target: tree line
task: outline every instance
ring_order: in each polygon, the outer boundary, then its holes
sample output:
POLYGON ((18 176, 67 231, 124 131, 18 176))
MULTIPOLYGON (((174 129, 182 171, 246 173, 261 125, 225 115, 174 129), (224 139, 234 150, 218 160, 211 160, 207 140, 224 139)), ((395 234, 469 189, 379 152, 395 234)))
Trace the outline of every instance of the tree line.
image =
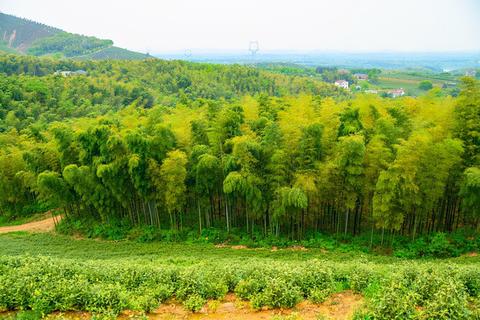
MULTIPOLYGON (((340 99, 307 93, 296 95, 272 95, 266 92, 243 95, 239 92, 234 98, 177 99, 174 105, 158 104, 159 91, 152 90, 155 103, 148 107, 136 100, 118 103, 118 108, 104 113, 80 114, 75 117, 57 117, 50 121, 28 123, 24 127, 8 126, 0 136, 0 214, 8 215, 31 212, 40 204, 61 208, 70 219, 90 218, 102 223, 124 220, 132 225, 151 225, 171 230, 218 228, 231 232, 239 230, 252 234, 274 235, 300 239, 315 231, 344 235, 356 235, 367 232, 396 233, 412 237, 437 231, 449 232, 462 228, 478 229, 480 221, 480 84, 472 78, 465 78, 459 97, 440 96, 433 92, 417 98, 388 99, 372 95, 358 95, 349 99, 340 99)), ((88 87, 88 80, 28 76, 4 80, 27 97, 26 109, 49 104, 34 95, 26 94, 18 83, 26 79, 40 81, 77 81, 88 87)), ((57 114, 56 103, 51 104, 50 113, 57 114)), ((60 96, 71 93, 66 89, 60 96)))

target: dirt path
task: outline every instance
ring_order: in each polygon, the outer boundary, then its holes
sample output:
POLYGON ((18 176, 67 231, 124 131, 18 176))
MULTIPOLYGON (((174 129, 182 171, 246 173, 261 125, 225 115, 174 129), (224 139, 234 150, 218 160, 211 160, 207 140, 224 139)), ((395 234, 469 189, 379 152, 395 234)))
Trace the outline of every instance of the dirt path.
POLYGON ((0 233, 5 233, 21 231, 42 232, 48 232, 54 230, 56 224, 63 218, 60 214, 59 216, 51 217, 43 220, 31 222, 21 225, 16 226, 12 226, 0 227, 0 233))

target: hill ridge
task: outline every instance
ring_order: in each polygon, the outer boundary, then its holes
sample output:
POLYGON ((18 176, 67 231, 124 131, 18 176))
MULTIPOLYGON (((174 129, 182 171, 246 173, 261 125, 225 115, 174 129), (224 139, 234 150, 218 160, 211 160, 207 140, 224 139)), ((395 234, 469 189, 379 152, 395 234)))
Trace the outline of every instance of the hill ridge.
POLYGON ((128 60, 149 58, 150 56, 145 54, 114 46, 113 41, 108 39, 100 39, 93 36, 89 36, 67 32, 61 29, 28 19, 0 12, 0 52, 28 55, 41 56, 49 55, 77 59, 85 59, 85 58, 98 60, 105 59, 123 59, 128 60))

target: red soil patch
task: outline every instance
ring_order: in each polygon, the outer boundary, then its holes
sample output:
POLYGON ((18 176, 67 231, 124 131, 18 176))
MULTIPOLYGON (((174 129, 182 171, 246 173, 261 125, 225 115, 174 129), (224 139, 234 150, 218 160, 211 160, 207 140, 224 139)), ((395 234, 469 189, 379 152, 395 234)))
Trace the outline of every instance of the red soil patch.
POLYGON ((478 255, 478 253, 476 252, 472 252, 465 254, 465 256, 470 257, 477 257, 478 255))
POLYGON ((248 247, 244 245, 234 245, 236 246, 231 246, 231 249, 238 250, 244 249, 248 249, 248 247))
POLYGON ((289 247, 288 250, 297 251, 308 251, 308 249, 302 246, 294 245, 296 246, 289 247))
MULTIPOLYGON (((268 320, 275 317, 293 319, 315 320, 318 319, 333 319, 344 320, 351 319, 355 311, 361 307, 364 301, 363 297, 350 291, 343 292, 334 294, 321 304, 314 304, 309 301, 304 301, 291 309, 268 309, 256 310, 252 309, 249 303, 236 298, 235 294, 228 294, 222 301, 210 301, 197 313, 192 313, 186 310, 178 301, 172 300, 167 303, 163 304, 154 312, 147 315, 147 319, 160 320, 206 320, 210 319, 237 320, 249 319, 258 320, 268 320)), ((90 320, 92 318, 92 314, 85 312, 55 312, 46 317, 46 319, 90 320)), ((143 319, 141 312, 125 311, 117 318, 122 320, 143 319)), ((5 313, 0 313, 0 319, 3 316, 14 316, 13 312, 5 313)))
POLYGON ((334 294, 322 304, 314 304, 308 301, 303 301, 295 307, 291 309, 255 310, 251 308, 249 303, 236 298, 232 293, 228 295, 216 305, 212 311, 208 303, 197 313, 192 313, 185 310, 182 306, 175 302, 163 305, 153 313, 148 315, 148 319, 162 320, 185 319, 194 320, 213 319, 238 320, 243 319, 264 320, 271 319, 276 316, 285 317, 289 316, 298 319, 312 320, 317 319, 322 316, 328 319, 338 319, 343 320, 350 319, 358 308, 360 308, 364 301, 362 296, 355 294, 351 291, 345 291, 345 292, 334 294))

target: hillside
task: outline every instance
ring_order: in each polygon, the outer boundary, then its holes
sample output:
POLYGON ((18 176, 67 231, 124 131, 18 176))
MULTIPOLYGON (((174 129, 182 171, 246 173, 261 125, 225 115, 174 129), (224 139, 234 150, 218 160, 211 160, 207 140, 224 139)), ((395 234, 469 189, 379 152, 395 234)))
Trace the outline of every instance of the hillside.
POLYGON ((148 55, 112 46, 114 42, 111 40, 69 33, 57 28, 51 27, 40 23, 6 14, 0 12, 0 52, 23 54, 38 56, 50 55, 70 58, 104 59, 123 59, 130 60, 147 58, 148 55))

